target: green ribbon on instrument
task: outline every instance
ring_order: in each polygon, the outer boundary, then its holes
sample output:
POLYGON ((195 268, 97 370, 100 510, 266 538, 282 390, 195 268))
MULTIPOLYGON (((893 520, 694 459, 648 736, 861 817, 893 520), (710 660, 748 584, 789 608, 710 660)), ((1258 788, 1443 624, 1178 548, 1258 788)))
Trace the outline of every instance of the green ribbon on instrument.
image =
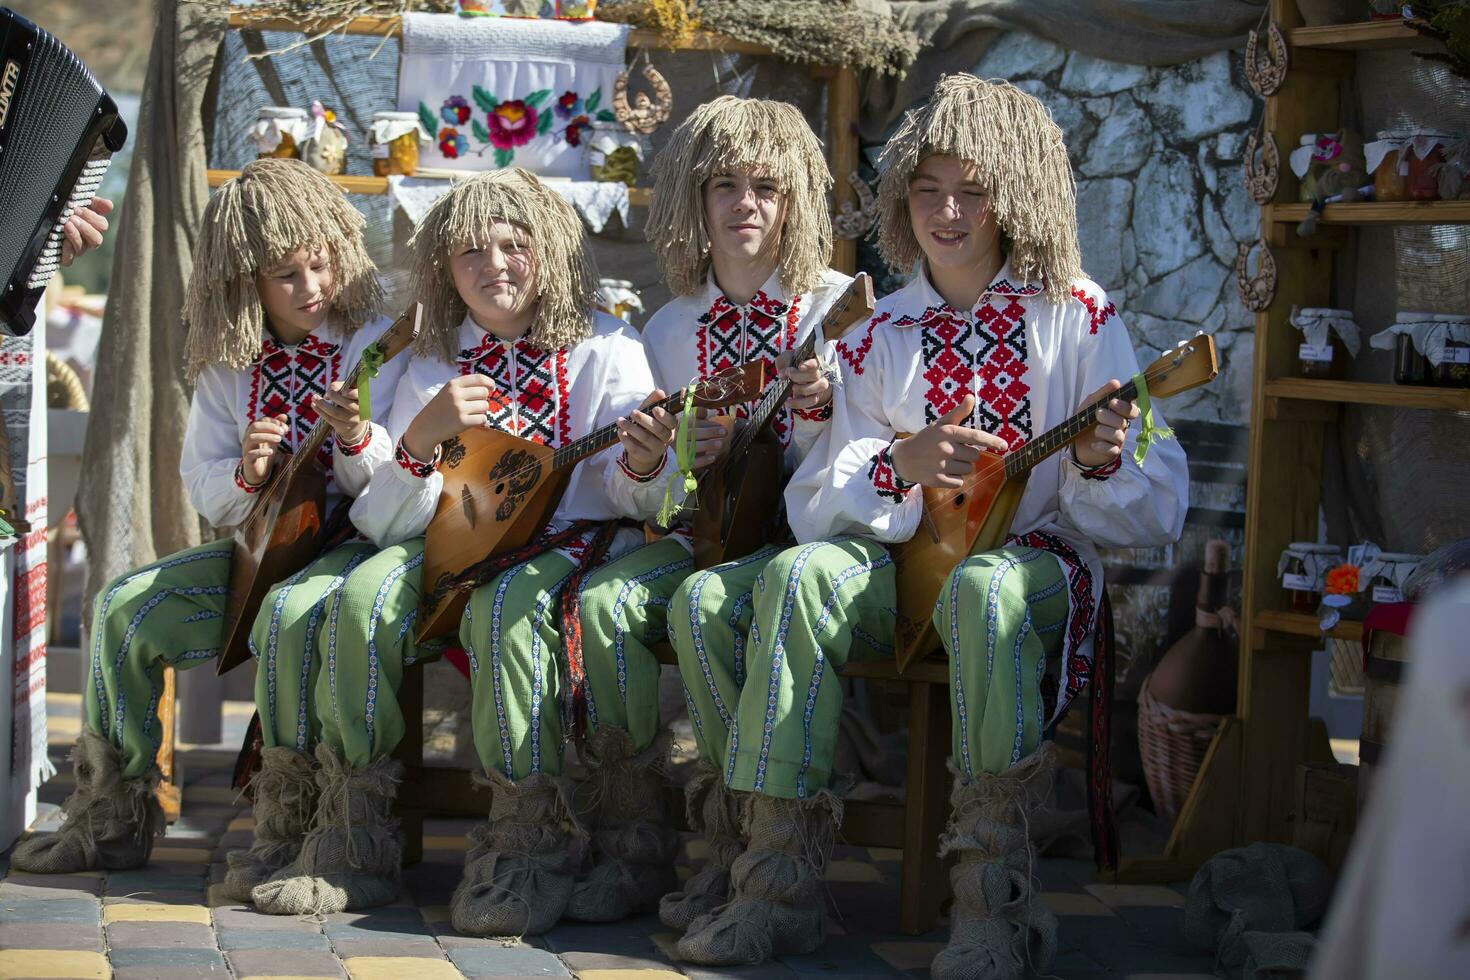
POLYGON ((1171 428, 1159 425, 1154 414, 1144 375, 1140 373, 1133 377, 1132 381, 1136 391, 1135 399, 1140 411, 1140 427, 1133 455, 1135 463, 1141 467, 1144 463, 1150 446, 1153 441, 1174 438, 1174 433, 1171 428))
POLYGON ((370 380, 377 377, 381 366, 384 362, 384 353, 379 343, 372 343, 363 351, 357 386, 359 395, 359 419, 366 422, 371 420, 371 399, 370 380))
POLYGON ((686 387, 684 406, 677 427, 674 441, 677 469, 666 482, 663 499, 656 517, 657 524, 666 528, 671 526, 677 512, 682 504, 676 505, 673 498, 674 483, 681 478, 685 497, 693 495, 698 485, 692 469, 695 455, 694 385, 686 387))

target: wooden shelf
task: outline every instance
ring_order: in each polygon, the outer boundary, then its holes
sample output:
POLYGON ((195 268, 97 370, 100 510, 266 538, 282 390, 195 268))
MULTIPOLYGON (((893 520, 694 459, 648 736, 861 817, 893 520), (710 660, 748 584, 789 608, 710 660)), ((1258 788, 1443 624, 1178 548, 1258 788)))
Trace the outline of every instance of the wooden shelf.
MULTIPOLYGON (((710 51, 767 56, 774 54, 768 47, 706 32, 698 32, 686 41, 676 45, 659 32, 642 28, 634 28, 628 33, 627 47, 661 50, 710 51)), ((228 24, 230 28, 296 33, 306 33, 310 24, 288 18, 253 16, 247 12, 237 10, 230 14, 228 24)), ((330 33, 335 34, 370 36, 384 38, 401 36, 401 18, 394 16, 365 16, 352 19, 343 27, 330 33)))
POLYGON ((1450 411, 1470 411, 1470 388, 1439 388, 1415 385, 1380 384, 1352 381, 1342 381, 1299 378, 1279 378, 1265 382, 1264 391, 1268 398, 1275 398, 1450 411))
POLYGON ((1440 42, 1417 32, 1401 20, 1380 20, 1345 24, 1292 28, 1285 33, 1291 47, 1348 51, 1442 47, 1440 42))
MULTIPOLYGON (((1319 219, 1322 224, 1353 225, 1454 224, 1470 223, 1470 200, 1445 201, 1377 202, 1336 203, 1327 205, 1319 219)), ((1271 204, 1264 207, 1268 222, 1296 224, 1306 218, 1310 210, 1310 204, 1271 204)))
MULTIPOLYGON (((1274 610, 1265 610, 1256 614, 1254 628, 1300 636, 1317 637, 1324 635, 1320 629, 1318 618, 1314 615, 1274 610)), ((1361 621, 1343 620, 1325 634, 1335 639, 1361 642, 1363 635, 1363 627, 1361 621)))
MULTIPOLYGON (((388 185, 387 178, 362 175, 337 175, 329 178, 349 193, 369 195, 382 195, 387 193, 388 185)), ((211 169, 207 171, 208 186, 216 187, 239 175, 240 171, 211 169)), ((641 187, 630 187, 628 192, 630 204, 636 207, 646 207, 649 202, 650 189, 641 187)))

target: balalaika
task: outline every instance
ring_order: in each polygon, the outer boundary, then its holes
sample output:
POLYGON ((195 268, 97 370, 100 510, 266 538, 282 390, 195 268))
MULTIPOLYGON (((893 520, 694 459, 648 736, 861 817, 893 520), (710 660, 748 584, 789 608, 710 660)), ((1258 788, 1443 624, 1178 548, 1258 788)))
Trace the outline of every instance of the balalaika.
POLYGON ((57 39, 8 8, 0 7, 0 321, 9 334, 27 334, 34 325, 36 303, 60 264, 62 228, 69 215, 93 199, 114 153, 121 149, 128 134, 115 103, 80 60, 57 39))

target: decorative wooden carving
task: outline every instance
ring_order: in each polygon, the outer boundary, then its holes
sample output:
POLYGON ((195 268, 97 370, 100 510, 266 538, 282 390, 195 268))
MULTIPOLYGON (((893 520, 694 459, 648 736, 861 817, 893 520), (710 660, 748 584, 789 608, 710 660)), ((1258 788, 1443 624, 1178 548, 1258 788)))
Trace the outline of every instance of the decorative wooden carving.
POLYGON ((869 231, 877 217, 876 198, 870 186, 854 171, 848 175, 848 181, 855 191, 858 201, 857 208, 849 201, 844 201, 840 209, 833 214, 832 220, 834 233, 837 238, 847 240, 860 238, 869 231))
POLYGON ((1238 292, 1244 306, 1253 312, 1262 312, 1270 306, 1274 298, 1277 284, 1277 270, 1274 258, 1265 239, 1260 237, 1254 244, 1239 243, 1235 268, 1238 292), (1257 247, 1261 250, 1256 272, 1252 275, 1248 270, 1248 258, 1252 250, 1257 247))
POLYGON ((1262 97, 1268 97, 1276 93, 1284 82, 1289 67, 1289 50, 1280 27, 1273 20, 1267 28, 1265 52, 1261 50, 1257 31, 1251 30, 1246 47, 1245 68, 1247 78, 1253 90, 1262 97))
POLYGON ((651 101, 646 93, 637 92, 630 108, 627 92, 628 74, 625 70, 617 76, 614 86, 612 108, 616 119, 630 131, 646 135, 654 133, 670 116, 673 104, 672 91, 666 79, 651 65, 646 65, 641 73, 654 93, 655 99, 651 101))
POLYGON ((1258 143, 1256 132, 1250 135, 1245 149, 1244 170, 1244 185, 1255 204, 1262 205, 1269 203, 1275 195, 1279 185, 1280 163, 1279 150, 1273 133, 1265 132, 1263 142, 1258 143), (1259 166, 1255 163, 1258 148, 1262 152, 1259 166))

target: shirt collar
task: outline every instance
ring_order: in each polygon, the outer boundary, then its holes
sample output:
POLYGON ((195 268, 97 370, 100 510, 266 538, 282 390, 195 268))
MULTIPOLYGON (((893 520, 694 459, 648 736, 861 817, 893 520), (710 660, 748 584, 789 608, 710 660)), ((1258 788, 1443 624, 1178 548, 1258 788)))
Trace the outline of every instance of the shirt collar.
MULTIPOLYGON (((951 307, 933 285, 929 275, 926 262, 922 262, 913 284, 916 303, 922 304, 922 312, 916 323, 921 325, 942 315, 960 313, 955 308, 951 307)), ((982 293, 977 308, 986 296, 1003 296, 1021 298, 1034 296, 1043 291, 1042 285, 1019 278, 1014 271, 1008 256, 1002 266, 982 293)))
POLYGON ((527 339, 523 336, 510 344, 482 328, 468 312, 458 329, 457 338, 458 347, 457 360, 461 362, 473 362, 481 359, 487 354, 498 347, 518 346, 527 339))
MULTIPOLYGON (((297 356, 308 355, 321 359, 333 356, 340 350, 341 344, 327 341, 316 333, 310 334, 294 345, 281 344, 268 330, 263 330, 261 349, 257 357, 257 362, 275 354, 283 352, 297 356)), ((321 332, 326 332, 330 327, 324 326, 321 332)))
POLYGON ((748 302, 738 307, 725 296, 716 281, 712 268, 708 274, 704 294, 706 315, 720 308, 722 313, 725 309, 747 308, 760 303, 763 312, 770 312, 764 308, 773 302, 784 309, 790 305, 790 297, 782 285, 779 265, 748 302))

